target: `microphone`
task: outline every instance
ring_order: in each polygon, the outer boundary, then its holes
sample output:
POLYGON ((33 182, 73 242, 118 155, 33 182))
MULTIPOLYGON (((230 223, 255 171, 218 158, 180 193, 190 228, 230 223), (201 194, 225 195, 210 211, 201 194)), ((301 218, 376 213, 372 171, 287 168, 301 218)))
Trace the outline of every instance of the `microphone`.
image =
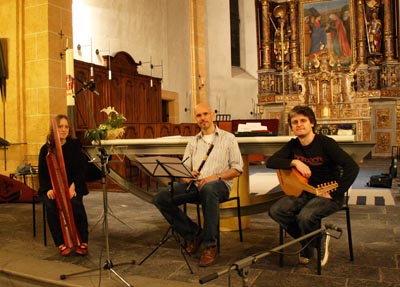
POLYGON ((80 82, 83 84, 83 88, 81 90, 89 89, 90 91, 99 96, 100 95, 99 92, 96 91, 95 83, 93 79, 91 79, 88 83, 84 82, 80 82))
POLYGON ((90 80, 89 83, 86 84, 85 82, 84 85, 85 83, 85 87, 98 96, 100 95, 98 91, 96 91, 95 82, 92 80, 90 80))
POLYGON ((333 224, 329 223, 327 223, 326 225, 325 223, 325 228, 328 229, 334 230, 341 233, 342 231, 343 230, 339 227, 333 224))

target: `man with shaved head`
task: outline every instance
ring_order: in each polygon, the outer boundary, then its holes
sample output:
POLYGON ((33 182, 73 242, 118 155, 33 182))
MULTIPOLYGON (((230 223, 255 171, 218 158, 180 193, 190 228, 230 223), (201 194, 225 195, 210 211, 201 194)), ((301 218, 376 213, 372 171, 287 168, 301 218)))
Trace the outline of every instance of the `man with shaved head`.
POLYGON ((218 255, 217 244, 219 221, 219 204, 229 198, 229 194, 232 187, 232 180, 243 172, 243 162, 237 141, 234 135, 218 128, 214 123, 215 114, 207 103, 200 103, 195 107, 194 112, 195 119, 201 131, 188 142, 183 157, 184 163, 192 172, 194 179, 185 178, 180 182, 174 184, 173 194, 168 190, 161 191, 152 199, 155 205, 170 224, 174 227, 176 232, 188 242, 186 250, 190 255, 197 252, 203 242, 204 247, 200 259, 199 266, 204 267, 214 264, 218 255), (202 229, 177 206, 187 203, 198 203, 202 205, 204 228, 202 229))

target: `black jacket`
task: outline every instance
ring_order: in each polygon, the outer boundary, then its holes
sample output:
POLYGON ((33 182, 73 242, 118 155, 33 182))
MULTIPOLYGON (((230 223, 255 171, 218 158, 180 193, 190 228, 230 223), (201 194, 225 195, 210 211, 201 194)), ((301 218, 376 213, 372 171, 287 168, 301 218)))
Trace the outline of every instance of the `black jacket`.
POLYGON ((346 152, 341 149, 336 141, 329 137, 322 135, 316 134, 314 139, 308 146, 302 146, 298 138, 292 139, 287 143, 278 151, 267 160, 266 166, 270 168, 279 169, 291 169, 290 163, 294 159, 298 159, 310 167, 312 173, 308 183, 315 187, 324 183, 335 181, 339 184, 337 190, 330 193, 333 199, 342 201, 344 194, 351 186, 357 177, 359 170, 358 164, 346 152))
MULTIPOLYGON (((66 143, 62 147, 63 154, 68 181, 68 186, 70 186, 74 181, 75 185, 75 189, 77 194, 84 195, 88 194, 88 191, 85 180, 86 165, 86 161, 83 153, 81 144, 78 140, 67 138, 66 143)), ((39 173, 39 192, 45 194, 49 190, 53 188, 50 177, 46 160, 46 156, 48 152, 48 144, 44 144, 41 148, 39 156, 39 165, 38 169, 39 173)))

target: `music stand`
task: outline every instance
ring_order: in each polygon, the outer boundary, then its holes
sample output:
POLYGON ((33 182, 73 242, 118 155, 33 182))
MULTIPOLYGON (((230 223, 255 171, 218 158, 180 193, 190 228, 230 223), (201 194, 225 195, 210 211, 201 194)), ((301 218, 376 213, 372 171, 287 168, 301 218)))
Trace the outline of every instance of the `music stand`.
MULTIPOLYGON (((183 163, 180 159, 175 157, 156 156, 154 157, 136 157, 134 161, 137 163, 138 167, 144 171, 149 175, 153 177, 168 177, 170 180, 169 184, 170 186, 171 197, 173 197, 174 191, 174 183, 177 178, 195 178, 191 172, 183 163)), ((186 257, 185 252, 190 256, 190 255, 182 244, 179 235, 175 231, 174 225, 170 225, 166 232, 157 245, 138 265, 141 265, 150 257, 165 243, 171 238, 174 238, 176 242, 180 247, 180 251, 192 275, 193 272, 186 257)))

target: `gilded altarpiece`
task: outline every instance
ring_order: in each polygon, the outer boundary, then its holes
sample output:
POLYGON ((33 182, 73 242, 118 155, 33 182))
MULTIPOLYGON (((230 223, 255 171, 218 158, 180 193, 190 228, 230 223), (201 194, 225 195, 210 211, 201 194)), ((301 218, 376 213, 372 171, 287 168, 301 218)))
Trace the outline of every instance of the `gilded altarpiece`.
MULTIPOLYGON (((287 113, 293 106, 302 104, 311 106, 316 114, 319 125, 319 131, 329 134, 354 134, 357 141, 372 141, 378 143, 374 154, 389 155, 387 146, 400 145, 396 124, 400 119, 398 113, 394 113, 395 120, 389 122, 389 130, 384 132, 377 129, 372 113, 372 102, 384 102, 391 99, 395 107, 400 105, 400 67, 398 46, 400 46, 399 34, 400 26, 398 17, 400 8, 399 1, 387 0, 293 0, 289 1, 271 0, 257 0, 259 31, 259 85, 258 104, 264 116, 278 118, 285 122, 287 113)), ((281 125, 280 134, 289 134, 287 126, 281 125)))
POLYGON ((376 144, 374 152, 378 154, 383 153, 391 153, 391 144, 393 140, 393 136, 392 129, 395 121, 394 117, 396 112, 395 108, 389 103, 386 105, 379 104, 374 106, 372 114, 374 122, 376 138, 376 144))

